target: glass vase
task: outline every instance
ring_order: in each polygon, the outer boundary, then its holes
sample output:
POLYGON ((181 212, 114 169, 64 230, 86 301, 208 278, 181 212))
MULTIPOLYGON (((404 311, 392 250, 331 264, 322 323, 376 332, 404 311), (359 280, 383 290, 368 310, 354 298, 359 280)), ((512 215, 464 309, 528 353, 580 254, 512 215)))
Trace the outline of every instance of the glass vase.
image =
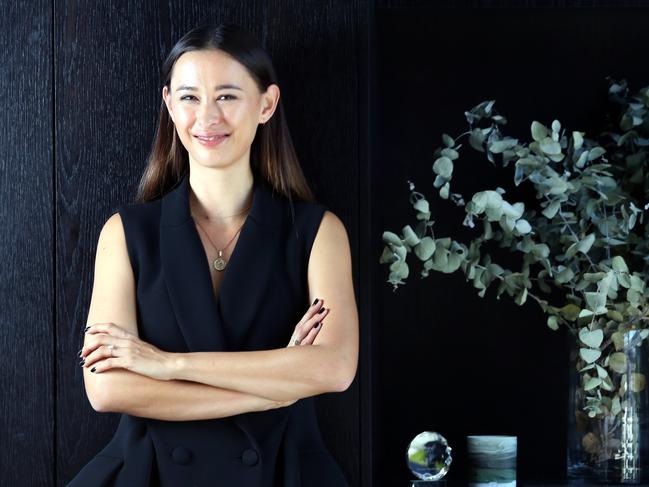
POLYGON ((648 411, 649 401, 646 381, 649 371, 649 340, 642 338, 641 330, 631 330, 624 333, 623 342, 618 344, 618 351, 614 347, 614 343, 602 344, 603 352, 601 356, 588 371, 588 376, 584 375, 583 368, 590 366, 580 356, 579 349, 587 346, 571 335, 568 422, 567 471, 569 480, 583 480, 599 483, 638 484, 649 480, 648 454, 649 436, 648 411), (609 376, 605 387, 595 387, 586 391, 589 377, 609 376))

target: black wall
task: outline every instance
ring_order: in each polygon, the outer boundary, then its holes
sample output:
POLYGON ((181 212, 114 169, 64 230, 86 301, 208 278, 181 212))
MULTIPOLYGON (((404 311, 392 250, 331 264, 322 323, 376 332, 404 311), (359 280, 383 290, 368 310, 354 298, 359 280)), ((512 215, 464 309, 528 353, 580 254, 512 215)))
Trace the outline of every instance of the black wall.
MULTIPOLYGON (((463 440, 467 434, 518 434, 520 471, 529 478, 564 474, 565 390, 564 336, 546 329, 541 312, 531 303, 519 308, 506 299, 478 298, 460 275, 435 275, 421 282, 414 271, 405 287, 394 293, 386 281, 388 267, 378 265, 383 230, 399 230, 413 219, 405 180, 412 180, 431 200, 440 234, 458 232, 458 215, 432 197, 431 158, 443 130, 456 134, 466 129, 462 112, 483 99, 497 99, 496 107, 510 119, 510 131, 525 136, 532 119, 548 122, 558 117, 564 125, 591 132, 605 100, 604 75, 625 76, 636 87, 649 81, 644 55, 648 19, 646 2, 614 2, 431 2, 398 0, 125 2, 0 1, 0 108, 0 321, 0 486, 64 485, 112 437, 119 415, 96 413, 87 401, 77 358, 92 288, 95 249, 100 227, 119 204, 132 198, 153 138, 160 97, 157 74, 164 56, 179 37, 204 19, 239 23, 255 33, 275 60, 284 106, 303 168, 319 200, 328 205, 345 223, 350 237, 361 326, 361 354, 357 379, 346 393, 318 397, 318 411, 324 439, 353 486, 400 486, 412 477, 405 467, 405 449, 412 436, 428 428, 445 433, 457 454, 449 478, 461 477, 463 440)), ((509 172, 494 173, 485 161, 453 179, 466 192, 498 185, 511 189, 509 172)))
MULTIPOLYGON (((370 103, 374 110, 371 138, 373 236, 380 236, 384 229, 399 233, 406 224, 418 224, 409 201, 408 179, 429 200, 436 239, 447 236, 467 243, 482 232, 462 226, 465 210, 439 198, 433 184, 433 151, 442 145, 441 133, 457 136, 469 129, 463 113, 484 100, 496 100, 495 109, 509 120, 503 132, 529 142, 531 121, 536 120, 548 126, 557 118, 568 132, 577 129, 594 139, 604 129, 608 85, 604 77, 626 78, 633 92, 649 84, 649 65, 638 52, 649 43, 649 9, 632 8, 579 8, 569 4, 559 8, 513 8, 514 2, 460 2, 459 8, 426 7, 423 2, 383 2, 376 12, 374 95, 370 103)), ((496 282, 481 299, 462 271, 447 275, 435 272, 421 280, 421 261, 409 255, 410 274, 405 285, 393 293, 385 264, 375 282, 378 319, 374 321, 375 336, 374 377, 378 385, 374 398, 374 464, 380 466, 376 486, 398 486, 410 477, 405 462, 406 445, 421 431, 434 430, 446 436, 455 453, 448 479, 461 479, 466 473, 466 435, 514 435, 518 437, 518 478, 527 481, 561 480, 566 470, 567 390, 567 332, 549 330, 542 309, 530 298, 521 308, 505 293, 496 301, 496 282)), ((464 136, 460 159, 456 161, 450 189, 467 197, 481 190, 504 187, 506 200, 535 207, 535 192, 531 184, 513 185, 513 167, 495 166, 471 148, 464 136)), ((498 264, 520 271, 521 260, 493 245, 484 247, 498 264)), ((526 2, 527 6, 541 6, 543 2, 526 2)))

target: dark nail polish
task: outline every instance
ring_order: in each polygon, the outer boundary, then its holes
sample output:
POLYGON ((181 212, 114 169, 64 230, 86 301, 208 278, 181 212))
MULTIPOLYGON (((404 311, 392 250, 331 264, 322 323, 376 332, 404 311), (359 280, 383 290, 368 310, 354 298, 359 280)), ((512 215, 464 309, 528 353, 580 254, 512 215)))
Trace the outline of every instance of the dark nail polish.
POLYGON ((84 349, 80 349, 78 352, 78 356, 81 357, 82 355, 82 350, 84 349))
POLYGON ((83 366, 85 363, 85 359, 82 359, 79 363, 80 366, 83 366))
POLYGON ((91 372, 93 372, 94 373, 96 369, 94 366, 91 370, 91 372))
POLYGON ((84 330, 84 332, 87 332, 90 327, 91 326, 87 326, 84 330))
POLYGON ((323 306, 318 312, 319 314, 320 312, 320 314, 324 312, 325 308, 323 306))
POLYGON ((315 305, 318 301, 320 299, 316 298, 312 304, 313 305, 315 305))

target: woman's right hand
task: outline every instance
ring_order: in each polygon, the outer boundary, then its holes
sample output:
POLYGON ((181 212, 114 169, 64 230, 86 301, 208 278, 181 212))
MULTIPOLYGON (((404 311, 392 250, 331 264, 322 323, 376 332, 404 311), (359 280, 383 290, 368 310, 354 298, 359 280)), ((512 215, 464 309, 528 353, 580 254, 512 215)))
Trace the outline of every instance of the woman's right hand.
MULTIPOLYGON (((323 300, 319 300, 312 305, 310 307, 296 326, 293 334, 287 347, 311 345, 322 327, 322 321, 329 311, 329 309, 323 307, 323 300)), ((284 401, 278 403, 278 407, 284 407, 289 406, 298 400, 284 401)))

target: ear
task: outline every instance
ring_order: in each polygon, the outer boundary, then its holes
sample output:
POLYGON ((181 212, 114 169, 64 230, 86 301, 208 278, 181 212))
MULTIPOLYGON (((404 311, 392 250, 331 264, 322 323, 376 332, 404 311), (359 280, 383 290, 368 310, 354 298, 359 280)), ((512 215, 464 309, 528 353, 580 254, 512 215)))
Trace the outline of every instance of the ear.
POLYGON ((262 110, 259 117, 259 123, 266 123, 272 116, 277 106, 280 96, 280 90, 278 84, 270 84, 264 93, 262 93, 262 110))
POLYGON ((171 107, 171 95, 167 86, 165 85, 162 90, 162 96, 165 103, 166 107, 173 122, 175 123, 174 117, 173 114, 171 107))

